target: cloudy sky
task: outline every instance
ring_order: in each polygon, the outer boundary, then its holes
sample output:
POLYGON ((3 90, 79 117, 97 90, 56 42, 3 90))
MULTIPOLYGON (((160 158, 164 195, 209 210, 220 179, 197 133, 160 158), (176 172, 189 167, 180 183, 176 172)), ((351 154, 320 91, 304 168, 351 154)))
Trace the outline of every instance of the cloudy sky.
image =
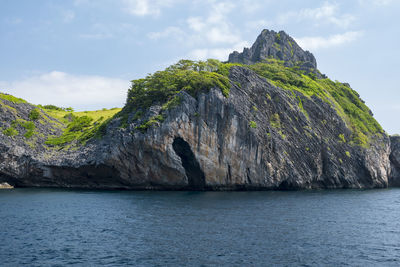
POLYGON ((197 59, 217 58, 224 61, 232 50, 242 50, 244 46, 250 46, 263 29, 283 30, 295 38, 302 47, 315 54, 320 70, 332 79, 350 83, 371 108, 377 118, 389 133, 400 133, 400 87, 398 82, 400 71, 399 27, 400 23, 400 0, 342 0, 330 1, 302 0, 234 0, 226 1, 204 0, 67 0, 63 1, 49 0, 0 0, 0 91, 16 95, 36 104, 54 104, 62 106, 71 106, 79 110, 86 110, 123 105, 130 80, 142 77, 149 73, 162 69, 182 58, 197 59))

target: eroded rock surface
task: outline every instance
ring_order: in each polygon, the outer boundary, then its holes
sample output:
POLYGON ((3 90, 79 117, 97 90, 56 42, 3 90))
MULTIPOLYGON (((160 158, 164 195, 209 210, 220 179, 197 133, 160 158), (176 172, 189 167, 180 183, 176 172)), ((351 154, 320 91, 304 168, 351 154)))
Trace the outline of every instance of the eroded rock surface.
POLYGON ((288 35, 283 31, 278 32, 267 30, 263 30, 254 43, 251 48, 244 48, 243 52, 240 53, 235 51, 229 55, 229 62, 233 63, 252 64, 268 59, 272 58, 281 60, 285 62, 285 65, 289 67, 298 66, 302 69, 311 72, 316 72, 317 68, 317 63, 315 57, 309 51, 305 51, 297 44, 293 38, 288 35))
MULTIPOLYGON (((166 111, 165 120, 143 131, 137 130, 138 122, 130 121, 126 128, 120 127, 120 118, 116 118, 108 124, 106 135, 99 139, 93 139, 86 145, 74 150, 47 150, 41 139, 34 145, 0 134, 0 181, 17 186, 37 186, 95 188, 222 190, 280 189, 284 190, 318 188, 381 188, 390 185, 400 185, 400 139, 394 136, 391 141, 385 133, 375 136, 367 146, 360 146, 350 143, 352 132, 331 104, 315 96, 309 97, 277 87, 247 68, 236 66, 230 69, 229 78, 232 82, 229 97, 225 97, 217 87, 193 97, 184 91, 179 93, 181 100, 179 105, 166 111)), ((250 64, 271 56, 285 61, 289 67, 302 62, 300 67, 316 71, 316 61, 310 52, 305 52, 283 32, 278 33, 264 30, 251 49, 244 50, 241 54, 236 52, 230 55, 229 61, 250 64), (282 41, 280 49, 273 45, 282 41)), ((162 106, 154 105, 142 116, 146 120, 158 114, 162 106)), ((1 119, 6 123, 15 119, 12 109, 1 115, 1 119)), ((43 132, 57 132, 63 129, 44 126, 43 132)), ((35 107, 24 104, 24 117, 35 107)))
POLYGON ((391 152, 390 156, 391 166, 391 174, 389 177, 389 186, 394 186, 399 187, 400 185, 400 136, 392 136, 390 137, 391 143, 391 152))

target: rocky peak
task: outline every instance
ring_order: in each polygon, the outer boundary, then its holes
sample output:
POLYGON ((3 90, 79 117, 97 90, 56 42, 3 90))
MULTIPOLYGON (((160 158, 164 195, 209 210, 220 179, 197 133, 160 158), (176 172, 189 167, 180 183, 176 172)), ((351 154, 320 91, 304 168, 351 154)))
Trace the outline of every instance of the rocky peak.
POLYGON ((289 67, 298 66, 305 71, 315 72, 317 68, 317 63, 315 57, 309 51, 305 51, 297 44, 295 40, 283 31, 277 32, 265 29, 260 34, 251 48, 244 48, 242 53, 235 51, 229 55, 229 62, 232 63, 253 64, 269 58, 273 58, 284 61, 285 65, 289 67))

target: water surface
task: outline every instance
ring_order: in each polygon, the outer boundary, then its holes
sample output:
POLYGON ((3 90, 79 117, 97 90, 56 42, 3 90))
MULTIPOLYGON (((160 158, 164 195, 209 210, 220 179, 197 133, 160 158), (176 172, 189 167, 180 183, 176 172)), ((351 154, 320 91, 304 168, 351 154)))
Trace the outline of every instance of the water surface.
POLYGON ((0 190, 0 266, 62 266, 66 265, 87 266, 203 266, 264 266, 268 265, 305 266, 371 265, 400 266, 400 189, 279 192, 142 192, 120 191, 76 191, 41 189, 0 190))

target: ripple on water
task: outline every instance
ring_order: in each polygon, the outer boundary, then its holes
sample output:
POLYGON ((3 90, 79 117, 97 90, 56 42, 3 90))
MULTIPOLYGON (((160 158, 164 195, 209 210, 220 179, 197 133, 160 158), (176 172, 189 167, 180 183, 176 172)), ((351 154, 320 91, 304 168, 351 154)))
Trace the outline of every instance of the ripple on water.
POLYGON ((235 266, 252 265, 293 265, 297 266, 344 265, 375 265, 398 266, 400 257, 400 190, 352 190, 285 192, 121 192, 16 189, 11 191, 0 191, 0 224, 3 230, 0 234, 0 256, 3 266, 35 266, 94 265, 115 266, 138 265, 142 266, 223 265, 235 266))

